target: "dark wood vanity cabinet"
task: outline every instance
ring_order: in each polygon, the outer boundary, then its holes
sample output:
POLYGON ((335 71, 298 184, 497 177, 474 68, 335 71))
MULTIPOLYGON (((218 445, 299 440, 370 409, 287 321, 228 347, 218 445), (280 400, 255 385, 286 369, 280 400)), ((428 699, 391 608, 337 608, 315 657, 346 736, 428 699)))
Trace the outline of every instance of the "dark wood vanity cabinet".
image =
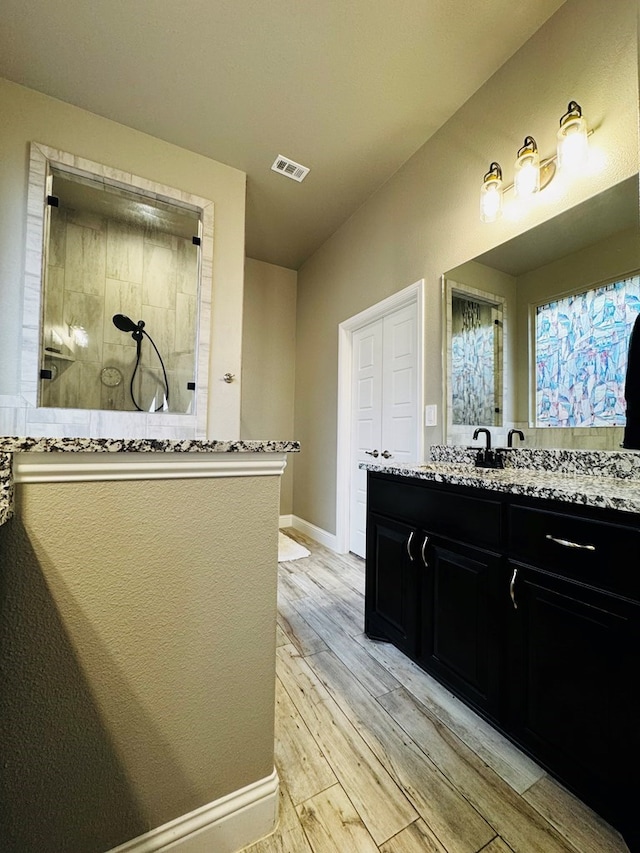
POLYGON ((468 701, 491 717, 496 717, 498 713, 500 675, 498 614, 496 581, 498 577, 496 555, 451 541, 443 540, 431 532, 425 552, 426 557, 419 594, 420 610, 417 662, 468 701))
POLYGON ((366 599, 365 616, 365 631, 369 637, 388 640, 412 658, 416 657, 417 643, 418 587, 416 568, 411 549, 415 531, 412 525, 369 512, 367 522, 367 552, 372 556, 367 561, 366 599))
POLYGON ((499 651, 500 633, 499 554, 495 549, 501 541, 503 509, 500 502, 431 489, 385 476, 370 477, 368 494, 369 507, 367 533, 367 577, 365 603, 365 632, 372 638, 387 639, 486 714, 493 717, 498 713, 500 672, 499 651))
POLYGON ((640 573, 637 569, 640 549, 640 531, 637 517, 629 516, 629 524, 618 523, 621 515, 589 510, 560 512, 514 503, 509 507, 508 544, 511 603, 508 622, 507 728, 518 742, 578 794, 618 825, 634 818, 638 792, 637 771, 640 748, 638 673, 640 665, 640 573))
POLYGON ((509 701, 506 728, 517 742, 570 788, 614 823, 631 817, 638 794, 637 770, 640 753, 638 686, 638 653, 640 649, 640 604, 597 590, 544 571, 513 563, 509 565, 517 574, 515 598, 517 605, 509 621, 509 664, 506 695, 509 701))
POLYGON ((640 662, 640 522, 636 515, 507 495, 369 472, 369 519, 367 544, 365 630, 369 636, 390 640, 435 677, 483 715, 628 837, 631 849, 640 849, 634 826, 637 792, 637 769, 640 758, 640 704, 637 685, 640 662))

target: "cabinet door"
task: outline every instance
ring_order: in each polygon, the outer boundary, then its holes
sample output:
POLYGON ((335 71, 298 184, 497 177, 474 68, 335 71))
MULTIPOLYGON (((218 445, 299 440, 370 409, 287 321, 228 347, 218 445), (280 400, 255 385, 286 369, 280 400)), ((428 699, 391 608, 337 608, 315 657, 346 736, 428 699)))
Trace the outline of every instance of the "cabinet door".
POLYGON ((415 561, 412 548, 417 532, 409 525, 371 513, 368 518, 367 533, 366 581, 365 598, 365 631, 369 637, 388 640, 409 655, 415 656, 417 638, 416 631, 418 600, 415 561))
POLYGON ((511 728, 517 739, 570 788, 624 831, 624 824, 636 811, 637 771, 640 754, 640 706, 637 687, 638 665, 640 658, 640 604, 516 563, 512 563, 512 597, 510 626, 511 674, 511 728))
POLYGON ((497 601, 497 587, 499 580, 500 558, 487 552, 435 539, 420 549, 421 573, 421 636, 419 660, 422 665, 464 698, 486 713, 494 716, 498 709, 501 662, 499 607, 497 601))

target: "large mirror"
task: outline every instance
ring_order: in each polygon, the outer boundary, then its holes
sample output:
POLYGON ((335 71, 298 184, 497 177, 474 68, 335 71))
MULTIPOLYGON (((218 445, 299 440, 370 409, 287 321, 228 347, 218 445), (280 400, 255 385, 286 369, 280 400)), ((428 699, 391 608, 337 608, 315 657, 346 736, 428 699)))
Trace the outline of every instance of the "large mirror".
POLYGON ((443 278, 443 300, 446 315, 447 357, 445 366, 446 442, 469 445, 474 426, 490 426, 500 444, 511 427, 524 431, 526 446, 619 450, 624 434, 624 389, 628 336, 640 308, 640 244, 638 178, 637 174, 546 222, 446 273, 443 278), (460 357, 462 350, 469 351, 469 338, 483 342, 477 366, 460 357), (482 409, 477 402, 484 388, 492 388, 491 404, 482 409), (476 386, 470 390, 461 372, 461 364, 476 386), (470 412, 483 412, 482 419, 474 423, 470 412), (460 322, 464 312, 475 321, 460 322), (502 334, 488 336, 492 326, 502 334), (589 344, 581 350, 581 341, 589 344))

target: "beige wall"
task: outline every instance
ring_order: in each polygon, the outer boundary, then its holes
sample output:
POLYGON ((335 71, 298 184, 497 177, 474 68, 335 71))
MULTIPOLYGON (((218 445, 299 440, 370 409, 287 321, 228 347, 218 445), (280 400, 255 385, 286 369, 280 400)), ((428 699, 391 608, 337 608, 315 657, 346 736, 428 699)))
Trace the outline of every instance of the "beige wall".
MULTIPOLYGON (((243 320, 241 437, 247 439, 295 439, 294 421, 295 339, 297 274, 294 270, 246 258, 243 320)), ((293 510, 293 483, 294 459, 290 453, 282 480, 280 514, 291 514, 293 510)))
POLYGON ((17 486, 17 517, 0 528, 1 575, 0 638, 3 677, 0 683, 0 806, 3 853, 99 853, 267 776, 273 771, 273 742, 277 523, 279 476, 215 479, 43 484, 17 486))
MULTIPOLYGON (((638 171, 638 85, 637 0, 570 0, 530 39, 386 185, 326 242, 298 272, 298 300, 295 433, 305 451, 295 463, 294 513, 330 532, 335 532, 337 373, 337 324, 422 277, 425 281, 425 403, 442 403, 440 275, 638 171), (506 185, 512 181, 515 154, 527 134, 535 135, 543 157, 554 153, 557 123, 571 98, 581 103, 594 134, 590 145, 603 156, 602 170, 562 193, 541 193, 531 214, 523 220, 484 224, 479 221, 479 187, 491 160, 502 163, 506 185)), ((425 447, 441 439, 441 427, 425 428, 425 447)))
POLYGON ((208 437, 220 439, 238 438, 239 434, 240 406, 240 383, 227 384, 218 380, 226 372, 241 375, 242 300, 244 252, 245 173, 7 81, 0 79, 0 235, 0 394, 11 395, 18 393, 27 184, 29 142, 35 141, 210 199, 214 202, 214 244, 208 437))

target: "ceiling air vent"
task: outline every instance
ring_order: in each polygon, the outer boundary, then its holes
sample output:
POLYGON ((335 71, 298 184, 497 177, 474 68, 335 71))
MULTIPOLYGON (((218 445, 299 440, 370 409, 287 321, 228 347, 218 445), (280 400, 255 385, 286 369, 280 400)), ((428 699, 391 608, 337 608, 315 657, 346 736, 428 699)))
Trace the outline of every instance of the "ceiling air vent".
POLYGON ((306 176, 309 173, 310 169, 288 158, 278 155, 271 168, 272 170, 291 178, 299 182, 301 182, 306 176))

